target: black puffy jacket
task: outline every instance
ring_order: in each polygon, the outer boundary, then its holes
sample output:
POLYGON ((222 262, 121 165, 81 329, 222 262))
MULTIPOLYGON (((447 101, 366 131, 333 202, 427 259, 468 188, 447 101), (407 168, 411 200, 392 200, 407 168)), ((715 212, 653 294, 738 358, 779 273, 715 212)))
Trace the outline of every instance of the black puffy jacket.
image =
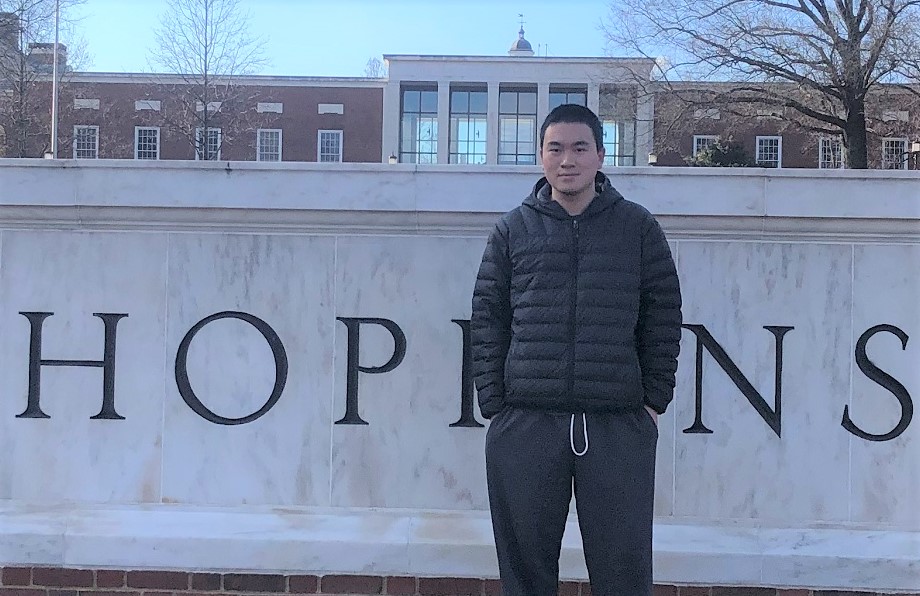
POLYGON ((481 412, 488 419, 507 405, 564 412, 635 410, 645 404, 662 414, 672 399, 681 331, 681 298, 677 274, 667 241, 657 221, 644 207, 624 199, 600 171, 596 179, 598 194, 581 215, 571 216, 553 199, 546 178, 541 179, 521 206, 503 216, 490 235, 473 292, 471 325, 474 375, 481 412))

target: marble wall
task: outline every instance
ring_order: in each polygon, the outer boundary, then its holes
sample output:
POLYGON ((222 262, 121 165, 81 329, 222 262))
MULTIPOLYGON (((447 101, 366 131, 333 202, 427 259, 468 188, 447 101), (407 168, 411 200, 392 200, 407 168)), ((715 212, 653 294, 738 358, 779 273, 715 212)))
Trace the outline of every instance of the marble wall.
MULTIPOLYGON (((3 320, 0 404, 0 428, 7 456, 0 460, 0 498, 34 501, 342 506, 463 510, 487 508, 482 457, 484 427, 450 427, 461 418, 462 327, 453 320, 469 319, 471 290, 483 244, 483 237, 313 236, 309 235, 5 231, 0 238, 0 316, 3 320), (194 412, 177 387, 176 360, 183 337, 204 318, 224 312, 247 312, 268 324, 282 344, 287 366, 281 398, 263 416, 242 424, 217 424, 194 412), (405 336, 405 355, 393 371, 358 375, 356 415, 368 424, 335 424, 346 415, 349 328, 340 318, 379 318, 394 321, 405 336), (120 313, 115 352, 115 409, 124 420, 92 420, 102 405, 102 367, 41 366, 40 405, 49 418, 24 418, 29 384, 30 322, 21 312, 50 312, 42 327, 41 359, 102 361, 104 325, 93 313, 120 313)), ((754 519, 775 522, 868 522, 919 528, 920 427, 914 420, 898 437, 878 442, 858 437, 841 426, 845 406, 855 426, 876 436, 893 430, 903 413, 897 397, 861 372, 854 356, 856 340, 868 328, 887 324, 911 337, 919 332, 917 279, 903 264, 920 262, 918 246, 680 240, 671 242, 683 286, 685 323, 704 326, 771 411, 776 410, 776 337, 765 326, 791 327, 782 336, 780 433, 776 433, 710 353, 703 349, 700 421, 711 433, 688 432, 696 418, 696 335, 685 329, 675 403, 663 418, 659 447, 657 513, 675 518, 754 519)), ((221 418, 238 421, 264 408, 279 374, 271 347, 254 325, 228 316, 205 324, 189 344, 185 368, 194 399, 221 418)), ((867 357, 914 397, 920 390, 915 344, 884 330, 867 342, 867 357)), ((367 321, 359 327, 358 365, 379 368, 394 355, 396 340, 384 326, 367 321)))
MULTIPOLYGON (((148 230, 116 223, 64 229, 36 220, 24 228, 0 221, 0 443, 0 499, 37 503, 238 505, 403 508, 426 510, 486 510, 483 454, 485 426, 451 427, 461 416, 462 321, 470 316, 470 295, 492 213, 466 227, 456 224, 459 207, 427 229, 415 211, 415 230, 374 221, 374 210, 354 210, 363 227, 347 222, 320 230, 283 228, 280 216, 267 231, 228 228, 214 212, 200 211, 198 225, 161 224, 148 230), (402 362, 387 373, 359 373, 355 416, 367 424, 340 424, 347 411, 349 319, 393 320, 405 336, 402 362), (30 320, 23 313, 45 312, 39 358, 102 362, 105 325, 94 313, 119 313, 114 360, 114 408, 123 419, 93 419, 102 406, 103 367, 40 366, 40 408, 48 417, 25 417, 30 391, 30 320), (207 322, 190 341, 180 367, 199 406, 231 424, 218 424, 196 413, 177 383, 177 354, 191 328, 214 314, 243 312, 266 324, 279 342, 273 346, 252 322, 230 315, 207 322), (279 399, 262 416, 253 417, 283 382, 279 399)), ((697 334, 684 331, 675 403, 660 421, 656 514, 663 520, 757 521, 776 525, 851 524, 920 530, 920 422, 914 420, 889 440, 867 440, 844 428, 844 408, 855 427, 875 436, 891 432, 920 394, 919 245, 908 229, 918 219, 908 211, 891 225, 902 231, 887 243, 844 230, 827 239, 764 234, 760 216, 739 232, 689 231, 695 220, 672 215, 680 208, 670 196, 665 222, 683 286, 686 324, 703 327, 750 385, 747 398, 707 347, 702 350, 701 406, 697 425, 697 334), (865 330, 883 325, 867 342, 861 370, 855 348, 865 330), (776 342, 782 333, 782 371, 776 376, 776 342)), ((361 367, 383 367, 393 356, 401 340, 380 324, 364 321, 356 354, 361 367)), ((734 177, 725 183, 744 187, 756 211, 758 181, 734 177)), ((624 186, 641 189, 655 183, 631 177, 624 186)), ((446 199, 430 211, 447 213, 446 199)), ((399 202, 378 196, 373 204, 399 202)))

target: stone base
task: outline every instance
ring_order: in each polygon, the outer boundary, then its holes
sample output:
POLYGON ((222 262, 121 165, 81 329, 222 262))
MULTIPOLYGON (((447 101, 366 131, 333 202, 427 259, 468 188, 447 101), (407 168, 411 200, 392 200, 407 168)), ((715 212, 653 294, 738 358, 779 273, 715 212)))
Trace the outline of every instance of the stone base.
MULTIPOLYGON (((0 507, 0 564, 19 586, 57 586, 46 578, 79 577, 82 583, 56 587, 98 588, 98 573, 71 570, 127 570, 127 583, 107 587, 130 589, 197 590, 192 572, 206 570, 210 589, 231 591, 227 577, 268 577, 275 589, 240 588, 247 592, 311 592, 290 587, 291 576, 316 578, 318 591, 321 577, 354 576, 370 577, 368 593, 382 593, 388 577, 411 578, 394 580, 423 594, 481 593, 498 574, 489 518, 486 512, 402 511, 271 508, 209 508, 166 505, 125 507, 20 504, 7 502, 0 507), (434 580, 467 586, 456 592, 432 592, 426 586, 434 580), (148 585, 148 576, 165 585, 148 585)), ((920 593, 920 533, 839 528, 762 528, 738 525, 702 526, 664 522, 655 526, 655 582, 664 585, 710 586, 700 591, 683 590, 682 594, 735 594, 711 586, 764 588, 764 596, 774 589, 834 590, 894 593, 920 593)), ((575 517, 565 533, 560 564, 561 579, 576 586, 588 581, 575 517)), ((5 596, 42 596, 18 591, 5 596)), ((762 594, 744 589, 744 595, 762 594)))

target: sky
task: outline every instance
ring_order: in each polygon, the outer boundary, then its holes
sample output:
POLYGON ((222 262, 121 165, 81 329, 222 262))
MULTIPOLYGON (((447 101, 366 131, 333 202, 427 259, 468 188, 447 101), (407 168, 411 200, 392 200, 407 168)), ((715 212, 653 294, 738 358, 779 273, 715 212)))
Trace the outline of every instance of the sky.
MULTIPOLYGON (((523 13, 525 36, 541 56, 608 56, 600 23, 609 10, 607 0, 241 0, 241 7, 251 15, 252 34, 264 38, 268 64, 257 74, 307 76, 364 76, 368 59, 386 54, 483 55, 506 55, 520 28, 519 14, 523 13)), ((136 72, 151 71, 147 55, 154 43, 154 31, 166 7, 166 0, 86 0, 72 15, 80 18, 74 29, 83 40, 88 57, 84 70, 99 72, 136 72)))

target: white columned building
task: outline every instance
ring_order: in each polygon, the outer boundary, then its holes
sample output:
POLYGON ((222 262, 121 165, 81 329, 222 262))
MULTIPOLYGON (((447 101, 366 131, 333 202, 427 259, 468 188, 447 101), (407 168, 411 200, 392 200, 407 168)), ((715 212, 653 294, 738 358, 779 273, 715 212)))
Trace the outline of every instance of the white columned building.
POLYGON ((394 154, 400 163, 435 164, 466 163, 479 164, 526 165, 539 163, 539 126, 552 108, 561 103, 581 103, 596 112, 604 123, 604 142, 607 153, 606 166, 646 165, 653 141, 653 101, 639 94, 637 81, 648 80, 654 61, 629 58, 535 56, 522 32, 507 56, 385 55, 389 79, 384 90, 382 152, 385 161, 394 154))

